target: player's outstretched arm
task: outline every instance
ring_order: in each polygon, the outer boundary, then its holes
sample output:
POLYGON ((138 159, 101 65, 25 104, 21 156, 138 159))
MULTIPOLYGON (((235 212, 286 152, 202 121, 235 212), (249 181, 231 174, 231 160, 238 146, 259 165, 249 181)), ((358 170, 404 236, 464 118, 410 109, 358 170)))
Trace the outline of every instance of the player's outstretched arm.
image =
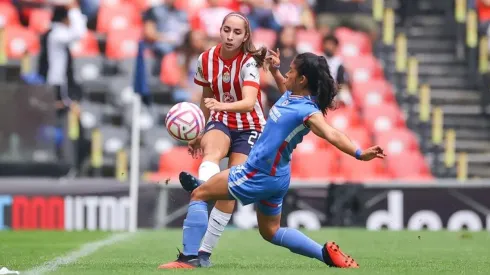
POLYGON ((363 151, 354 144, 346 135, 334 128, 329 125, 328 124, 321 113, 316 113, 309 118, 306 123, 310 128, 316 135, 326 140, 333 145, 343 152, 357 158, 358 159, 366 161, 376 158, 383 158, 386 156, 380 146, 374 146, 363 151))
POLYGON ((281 72, 279 71, 280 63, 280 52, 279 47, 276 52, 273 51, 269 49, 268 51, 270 55, 266 58, 266 62, 269 63, 269 69, 273 77, 280 92, 281 93, 285 93, 287 90, 286 86, 284 85, 285 79, 281 72))

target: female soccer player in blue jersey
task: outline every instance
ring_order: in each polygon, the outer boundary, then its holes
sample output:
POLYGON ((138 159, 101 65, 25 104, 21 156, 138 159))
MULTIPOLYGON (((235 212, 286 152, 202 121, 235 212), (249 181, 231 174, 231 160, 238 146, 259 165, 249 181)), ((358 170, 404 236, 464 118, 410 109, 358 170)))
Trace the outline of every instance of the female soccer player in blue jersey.
MULTIPOLYGON (((328 109, 333 107, 334 98, 337 92, 336 85, 330 74, 326 59, 311 53, 303 53, 295 57, 284 79, 278 71, 272 70, 283 94, 271 109, 264 131, 253 147, 245 164, 232 167, 217 174, 204 182, 185 172, 180 173, 180 181, 185 190, 192 192, 187 215, 183 225, 183 243, 184 251, 179 255, 177 260, 160 266, 165 269, 200 267, 199 246, 208 224, 208 208, 207 201, 234 199, 245 205, 256 203, 259 232, 264 239, 276 245, 285 247, 294 253, 317 259, 332 267, 349 268, 357 268, 358 264, 349 256, 341 252, 339 248, 333 241, 320 245, 296 229, 280 227, 282 201, 289 188, 291 173, 290 163, 293 150, 310 131, 323 138, 345 153, 364 161, 386 157, 381 147, 374 146, 365 150, 358 148, 343 134, 326 123, 324 117, 328 109)), ((278 66, 279 60, 279 53, 271 52, 270 60, 274 68, 278 66)))

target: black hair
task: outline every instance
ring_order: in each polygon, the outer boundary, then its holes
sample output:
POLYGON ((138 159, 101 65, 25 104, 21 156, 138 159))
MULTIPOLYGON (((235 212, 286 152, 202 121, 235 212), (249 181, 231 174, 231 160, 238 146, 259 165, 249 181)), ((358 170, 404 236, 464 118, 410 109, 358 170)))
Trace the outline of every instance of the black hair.
POLYGON ((308 89, 312 96, 316 97, 316 102, 322 113, 325 115, 328 109, 334 109, 335 105, 334 98, 336 97, 338 90, 337 85, 331 75, 327 60, 322 56, 307 52, 297 55, 293 61, 299 76, 304 76, 307 80, 308 89))
POLYGON ((61 22, 67 18, 68 18, 68 10, 66 7, 62 6, 55 6, 52 17, 52 22, 61 22))
POLYGON ((332 34, 327 34, 329 35, 324 36, 323 41, 323 43, 330 41, 334 43, 337 47, 339 45, 339 41, 336 36, 332 34))

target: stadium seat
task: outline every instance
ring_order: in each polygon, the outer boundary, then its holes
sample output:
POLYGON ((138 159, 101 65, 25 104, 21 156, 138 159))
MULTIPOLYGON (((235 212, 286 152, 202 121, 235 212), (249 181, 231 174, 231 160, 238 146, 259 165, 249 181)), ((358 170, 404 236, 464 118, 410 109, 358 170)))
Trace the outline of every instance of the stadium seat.
POLYGON ((19 26, 14 25, 6 27, 7 45, 7 54, 9 58, 19 59, 27 52, 31 54, 35 54, 39 53, 40 48, 40 44, 39 37, 32 31, 26 28, 19 26))
POLYGON ((348 128, 353 127, 360 125, 361 121, 358 114, 356 109, 349 107, 344 107, 331 111, 327 112, 326 118, 327 122, 333 127, 341 131, 343 131, 348 128))
POLYGON ((115 7, 115 6, 123 4, 126 1, 124 0, 100 0, 99 6, 102 7, 115 7))
POLYGON ((390 104, 385 104, 378 106, 370 106, 363 109, 363 114, 364 122, 368 128, 370 130, 374 133, 387 132, 399 127, 406 127, 402 112, 396 103, 390 104))
POLYGON ((99 10, 98 15, 96 30, 100 33, 105 34, 109 33, 113 31, 125 31, 129 29, 136 28, 141 28, 142 26, 141 16, 137 10, 133 5, 129 3, 124 2, 118 5, 110 6, 101 6, 99 10))
POLYGON ((108 125, 103 125, 99 128, 102 135, 103 145, 103 149, 104 155, 114 156, 119 150, 129 145, 129 132, 127 128, 108 125))
POLYGON ((372 107, 379 106, 384 103, 393 103, 395 100, 395 96, 390 84, 385 80, 377 79, 379 80, 372 80, 366 83, 357 83, 359 82, 353 84, 352 93, 355 104, 362 109, 365 107, 374 106, 372 107))
POLYGON ((92 57, 100 55, 100 51, 96 35, 95 33, 91 31, 87 31, 85 36, 80 40, 74 43, 71 47, 71 52, 74 57, 92 57))
POLYGON ((336 180, 338 177, 338 163, 337 159, 333 153, 327 150, 323 149, 319 149, 313 152, 294 151, 292 157, 291 170, 292 168, 292 177, 297 179, 318 180, 323 180, 327 179, 332 180, 336 180))
POLYGON ((304 137, 302 142, 297 146, 296 151, 298 151, 306 153, 313 152, 319 149, 327 149, 329 148, 328 143, 327 141, 319 137, 312 132, 311 132, 305 136, 304 137))
POLYGON ((50 10, 46 9, 34 9, 31 14, 29 18, 29 29, 39 34, 43 34, 44 33, 50 28, 52 13, 50 10))
POLYGON ((192 158, 192 157, 188 152, 188 148, 183 146, 176 146, 165 152, 161 154, 159 164, 159 170, 158 172, 160 177, 165 178, 177 179, 180 172, 183 171, 189 172, 197 175, 197 173, 201 160, 192 158))
POLYGON ((269 29, 259 28, 253 31, 253 40, 255 44, 256 48, 261 48, 259 47, 264 46, 269 49, 274 49, 277 39, 277 33, 274 31, 269 29))
POLYGON ((310 52, 316 52, 321 51, 322 41, 322 37, 320 33, 315 30, 301 30, 297 32, 297 41, 296 48, 299 53, 310 52))
POLYGON ((188 13, 188 17, 191 18, 195 16, 199 11, 207 7, 208 7, 208 5, 207 0, 176 0, 175 3, 176 8, 180 10, 184 10, 188 13))
POLYGON ((368 181, 383 181, 387 180, 391 178, 389 174, 387 173, 382 159, 378 159, 372 160, 368 162, 360 161, 351 156, 346 154, 342 154, 340 158, 340 173, 343 179, 349 182, 360 183, 368 181))
POLYGON ((368 36, 361 32, 357 32, 344 27, 336 29, 335 34, 339 41, 339 52, 340 56, 349 58, 350 57, 355 57, 363 55, 372 55, 372 47, 371 42, 368 36))
POLYGON ((132 2, 140 11, 144 11, 143 12, 152 7, 153 4, 156 4, 164 2, 164 0, 133 0, 132 2))
POLYGON ((137 54, 138 48, 138 42, 141 37, 141 29, 129 29, 122 31, 112 31, 108 34, 107 38, 107 42, 106 55, 108 59, 114 60, 118 60, 131 58, 135 58, 137 54))
POLYGON ((153 127, 142 133, 143 144, 144 143, 146 147, 150 149, 152 153, 161 154, 172 148, 175 144, 174 139, 170 135, 167 130, 163 127, 153 127))
POLYGON ((1 25, 7 26, 18 25, 20 24, 19 17, 18 13, 15 7, 11 4, 2 2, 1 4, 0 2, 0 20, 3 24, 1 25))
POLYGON ((357 126, 359 127, 350 127, 344 130, 343 133, 347 135, 357 146, 361 148, 365 148, 373 145, 372 142, 371 136, 369 132, 366 128, 362 126, 357 126))
POLYGON ((412 131, 407 128, 396 128, 398 129, 393 129, 387 132, 383 132, 378 134, 375 138, 377 144, 381 146, 385 149, 385 153, 389 155, 395 155, 404 154, 409 151, 419 151, 419 145, 417 139, 415 135, 412 131))
POLYGON ((353 83, 359 82, 360 83, 364 83, 376 79, 383 79, 383 72, 382 67, 378 60, 374 56, 370 55, 364 55, 362 56, 350 57, 348 58, 344 57, 344 62, 347 71, 351 77, 353 83))
POLYGON ((95 128, 99 127, 103 124, 104 110, 104 104, 96 104, 85 100, 81 101, 80 106, 81 111, 80 118, 80 122, 83 128, 87 130, 87 135, 90 136, 90 131, 95 128))
POLYGON ((393 178, 403 180, 414 180, 425 181, 430 180, 433 178, 429 169, 428 165, 425 160, 422 154, 418 151, 409 151, 402 154, 394 155, 388 155, 386 159, 386 163, 390 173, 392 174, 393 178))
POLYGON ((178 85, 181 79, 181 71, 177 68, 179 68, 178 59, 178 55, 175 51, 164 56, 162 60, 161 67, 160 80, 161 82, 171 86, 175 86, 178 85))
POLYGON ((94 56, 92 57, 82 57, 74 58, 74 63, 75 71, 74 69, 75 78, 83 85, 90 81, 95 81, 102 75, 103 57, 101 56, 94 56))

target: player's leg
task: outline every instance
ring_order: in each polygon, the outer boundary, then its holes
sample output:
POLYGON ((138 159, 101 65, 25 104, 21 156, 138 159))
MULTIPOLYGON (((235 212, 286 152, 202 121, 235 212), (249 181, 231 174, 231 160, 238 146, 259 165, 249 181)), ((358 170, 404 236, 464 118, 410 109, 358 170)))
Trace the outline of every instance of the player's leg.
POLYGON ((227 127, 223 124, 219 122, 210 122, 206 127, 206 131, 204 135, 201 140, 201 147, 203 151, 203 159, 198 171, 198 178, 203 181, 207 181, 211 177, 220 172, 219 164, 220 160, 224 158, 228 153, 230 146, 231 140, 229 131, 227 127))
POLYGON ((282 200, 286 192, 281 192, 284 193, 265 200, 260 200, 257 204, 258 208, 257 217, 260 235, 266 240, 276 245, 288 248, 291 252, 311 258, 317 259, 332 267, 353 268, 358 267, 357 263, 350 257, 341 252, 337 244, 328 242, 322 246, 301 232, 293 228, 280 228, 282 200))
MULTIPOLYGON (((215 175, 208 181, 202 184, 193 191, 192 192, 187 214, 184 221, 183 232, 183 243, 184 251, 179 256, 177 260, 173 262, 161 265, 159 268, 164 269, 187 268, 201 267, 200 261, 198 258, 198 251, 202 238, 205 234, 208 223, 208 208, 207 201, 214 200, 225 200, 230 199, 228 191, 228 182, 229 168, 215 175)), ((180 178, 181 181, 197 180, 190 175, 181 173, 180 178)))
MULTIPOLYGON (((206 267, 211 266, 210 258, 211 254, 228 223, 231 218, 235 205, 235 200, 219 200, 221 201, 216 201, 215 205, 210 214, 209 219, 208 227, 199 250, 199 255, 202 259, 201 264, 206 267)), ((247 156, 246 154, 233 152, 230 155, 228 165, 230 167, 245 163, 247 156)), ((233 151, 233 144, 232 149, 233 151)))

